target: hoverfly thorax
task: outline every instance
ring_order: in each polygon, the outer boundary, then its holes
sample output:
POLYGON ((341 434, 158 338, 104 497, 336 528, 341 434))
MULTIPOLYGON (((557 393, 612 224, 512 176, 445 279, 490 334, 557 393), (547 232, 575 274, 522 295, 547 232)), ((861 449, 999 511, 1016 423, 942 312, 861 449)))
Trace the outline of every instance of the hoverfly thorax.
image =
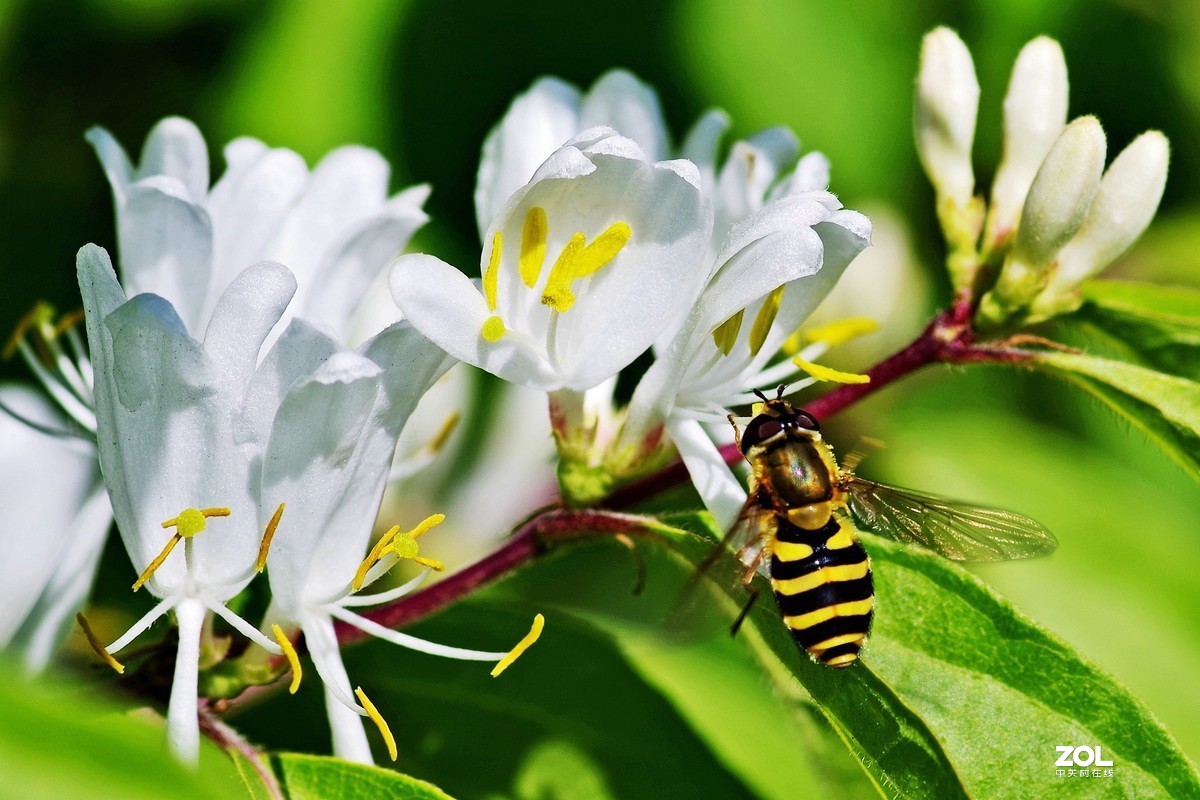
POLYGON ((755 407, 756 413, 741 436, 741 449, 752 467, 757 484, 774 510, 789 517, 790 521, 805 529, 818 529, 828 521, 838 484, 838 472, 836 462, 821 436, 817 421, 806 412, 797 409, 783 399, 769 399, 755 407))

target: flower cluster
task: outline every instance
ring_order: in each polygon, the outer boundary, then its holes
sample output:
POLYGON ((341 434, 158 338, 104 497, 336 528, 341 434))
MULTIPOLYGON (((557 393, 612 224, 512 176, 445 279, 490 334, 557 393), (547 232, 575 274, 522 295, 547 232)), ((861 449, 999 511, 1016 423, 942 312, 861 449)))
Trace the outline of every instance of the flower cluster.
POLYGON ((685 460, 707 506, 722 523, 729 523, 746 496, 701 423, 725 420, 728 408, 750 401, 749 390, 792 381, 816 351, 797 363, 781 354, 781 348, 830 290, 847 265, 870 241, 870 224, 863 215, 844 209, 828 190, 829 164, 819 152, 795 162, 799 145, 789 130, 771 129, 734 144, 723 162, 716 155, 728 121, 718 110, 701 116, 674 159, 656 94, 627 72, 615 71, 602 76, 586 94, 557 80, 543 79, 517 98, 485 143, 475 196, 482 243, 479 284, 433 256, 410 255, 399 258, 390 276, 393 298, 413 325, 450 354, 512 382, 548 393, 564 492, 576 503, 595 502, 619 482, 658 466, 675 447, 685 460), (656 356, 624 411, 613 407, 616 376, 648 349, 656 356))
POLYGON ((925 36, 917 87, 915 119, 918 153, 937 194, 938 215, 949 247, 948 266, 956 288, 983 293, 977 320, 984 326, 1037 322, 1080 307, 1079 286, 1121 256, 1145 230, 1155 214, 1165 186, 1169 157, 1168 140, 1158 131, 1144 132, 1125 148, 1105 171, 1106 138, 1097 118, 1085 115, 1067 124, 1068 83, 1064 56, 1057 42, 1042 36, 1025 45, 1015 63, 1004 103, 1003 152, 987 204, 976 194, 971 155, 980 93, 970 53, 955 33, 943 27, 925 36))

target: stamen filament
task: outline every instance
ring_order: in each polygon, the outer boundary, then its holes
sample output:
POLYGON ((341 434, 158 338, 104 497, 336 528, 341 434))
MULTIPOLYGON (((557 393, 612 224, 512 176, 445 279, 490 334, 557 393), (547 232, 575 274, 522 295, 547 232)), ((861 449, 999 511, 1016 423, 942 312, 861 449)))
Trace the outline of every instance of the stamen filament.
POLYGON ((326 607, 330 615, 347 623, 368 634, 405 648, 431 655, 466 661, 499 661, 507 656, 508 652, 492 652, 453 647, 431 642, 388 628, 338 606, 326 607))
POLYGON ((507 654, 499 661, 490 673, 492 677, 497 677, 516 661, 523 653, 539 639, 544 627, 544 616, 538 612, 534 619, 529 633, 507 654))
POLYGON ((412 592, 426 579, 432 570, 431 568, 425 568, 415 577, 401 585, 390 590, 368 595, 344 595, 331 601, 348 607, 369 606, 389 602, 412 592))
POLYGON ((174 597, 164 599, 154 606, 150 611, 145 614, 119 638, 108 645, 106 649, 110 652, 119 652, 131 643, 144 632, 159 618, 168 612, 176 605, 180 598, 174 597))
POLYGON ((222 618, 240 633, 253 642, 274 655, 284 655, 282 648, 274 641, 267 637, 259 630, 222 603, 208 598, 201 598, 204 606, 222 618))
MULTIPOLYGON (((158 568, 162 565, 178 543, 184 538, 181 534, 177 532, 169 539, 159 555, 155 557, 139 576, 133 585, 132 589, 135 593, 146 583, 158 568)), ((164 527, 170 527, 165 523, 163 523, 164 527)))
POLYGON ((104 646, 95 634, 84 614, 80 612, 76 614, 76 619, 82 630, 89 644, 97 655, 109 666, 119 674, 123 674, 125 670, 125 666, 116 660, 104 646))
POLYGON ((302 674, 302 667, 297 653, 291 641, 277 623, 272 626, 272 631, 278 643, 289 663, 292 673, 292 678, 289 688, 289 694, 295 694, 301 684, 302 674))
POLYGON ((398 755, 398 751, 395 739, 387 723, 374 705, 366 695, 361 687, 356 687, 355 693, 365 710, 367 715, 376 725, 385 741, 390 759, 396 762, 398 755))
POLYGON ((255 566, 257 572, 262 573, 266 565, 270 546, 286 506, 286 503, 280 503, 267 525, 260 546, 255 566))

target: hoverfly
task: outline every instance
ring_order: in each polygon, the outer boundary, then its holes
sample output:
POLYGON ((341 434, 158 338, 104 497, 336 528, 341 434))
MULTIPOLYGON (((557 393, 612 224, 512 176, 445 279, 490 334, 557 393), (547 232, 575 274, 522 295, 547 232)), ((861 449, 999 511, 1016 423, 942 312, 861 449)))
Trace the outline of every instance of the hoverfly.
POLYGON ((739 432, 731 414, 737 445, 751 467, 749 497, 725 542, 748 568, 742 580, 747 586, 756 572, 766 570, 783 620, 798 645, 817 663, 845 669, 857 659, 869 631, 875 604, 869 556, 856 538, 857 527, 897 540, 916 544, 958 561, 993 561, 1028 558, 1048 554, 1058 545, 1052 534, 1036 521, 1004 510, 975 506, 865 480, 853 474, 852 456, 840 468, 831 447, 823 439, 816 419, 785 401, 781 386, 777 398, 762 397, 745 429, 739 432))

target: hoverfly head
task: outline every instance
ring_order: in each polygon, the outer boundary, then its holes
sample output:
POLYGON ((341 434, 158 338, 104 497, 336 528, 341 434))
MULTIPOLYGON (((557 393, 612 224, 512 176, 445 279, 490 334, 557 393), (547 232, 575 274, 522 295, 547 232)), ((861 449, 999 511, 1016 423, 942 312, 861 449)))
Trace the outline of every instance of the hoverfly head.
POLYGON ((815 418, 806 412, 793 406, 781 397, 784 387, 780 387, 780 394, 771 400, 756 391, 764 399, 762 403, 755 404, 755 415, 747 425, 741 436, 741 449, 744 455, 751 448, 782 434, 789 430, 819 432, 819 425, 815 418))

